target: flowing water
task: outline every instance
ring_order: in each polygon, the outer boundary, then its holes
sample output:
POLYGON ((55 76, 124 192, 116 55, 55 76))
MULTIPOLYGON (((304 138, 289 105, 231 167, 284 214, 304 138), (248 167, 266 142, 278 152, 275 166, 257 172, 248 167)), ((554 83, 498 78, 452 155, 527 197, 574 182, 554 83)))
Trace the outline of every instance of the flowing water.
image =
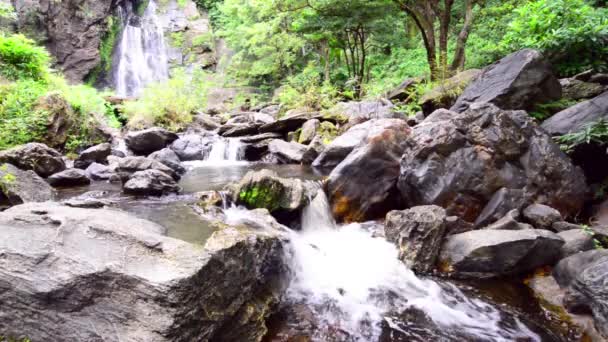
POLYGON ((138 96, 146 85, 168 79, 169 73, 167 51, 164 38, 164 32, 157 15, 157 5, 156 0, 150 0, 142 16, 140 16, 131 9, 122 10, 121 17, 124 24, 121 39, 116 54, 116 66, 114 70, 114 76, 116 93, 121 96, 138 96))

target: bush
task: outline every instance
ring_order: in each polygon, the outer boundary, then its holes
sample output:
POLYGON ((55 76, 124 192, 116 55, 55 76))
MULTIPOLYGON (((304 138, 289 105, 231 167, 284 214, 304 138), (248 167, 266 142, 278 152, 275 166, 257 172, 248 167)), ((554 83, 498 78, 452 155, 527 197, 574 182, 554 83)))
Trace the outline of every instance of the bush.
POLYGON ((40 111, 35 111, 34 108, 38 99, 46 93, 47 89, 46 85, 36 81, 30 80, 23 80, 17 82, 4 85, 0 85, 0 150, 8 148, 17 145, 40 140, 44 135, 47 123, 47 113, 40 111))
POLYGON ((283 104, 284 108, 288 109, 300 107, 305 107, 317 110, 329 108, 335 104, 341 97, 337 88, 333 86, 328 82, 321 82, 321 71, 314 63, 310 63, 302 72, 294 76, 288 78, 285 85, 281 88, 277 95, 275 100, 283 104))
POLYGON ((22 35, 7 35, 0 33, 0 75, 10 80, 15 80, 29 78, 36 80, 43 80, 48 76, 49 70, 49 64, 50 58, 48 52, 43 48, 35 45, 33 41, 22 35))
POLYGON ((138 100, 126 103, 123 110, 129 119, 129 127, 140 128, 151 126, 161 126, 176 131, 185 128, 192 120, 192 113, 205 107, 209 89, 213 86, 214 82, 211 75, 201 70, 195 71, 192 75, 188 75, 184 70, 177 70, 171 79, 165 82, 152 84, 145 88, 141 96, 138 100))
POLYGON ((372 96, 381 95, 391 90, 410 77, 417 77, 426 75, 428 72, 428 63, 426 57, 426 50, 421 46, 412 49, 404 48, 396 48, 389 56, 383 55, 375 55, 370 57, 371 75, 369 82, 364 86, 366 94, 372 96))
POLYGON ((567 134, 556 138, 556 141, 564 152, 569 153, 573 152, 578 145, 593 143, 602 146, 606 146, 608 143, 608 122, 600 119, 599 121, 587 124, 583 129, 578 132, 567 134))
POLYGON ((608 70, 608 10, 600 8, 594 8, 584 0, 533 0, 515 10, 515 17, 508 27, 508 31, 504 37, 502 43, 507 49, 512 51, 524 48, 534 48, 543 51, 556 65, 561 75, 572 75, 590 68, 598 70, 608 70))

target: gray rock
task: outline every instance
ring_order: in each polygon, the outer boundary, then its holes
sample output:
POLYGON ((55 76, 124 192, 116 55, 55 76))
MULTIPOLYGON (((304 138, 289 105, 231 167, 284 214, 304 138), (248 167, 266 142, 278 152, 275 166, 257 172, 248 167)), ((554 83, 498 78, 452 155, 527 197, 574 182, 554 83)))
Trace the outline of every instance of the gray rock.
POLYGON ((332 117, 334 121, 339 122, 343 121, 345 117, 349 124, 355 125, 373 119, 382 119, 399 118, 403 114, 395 113, 393 104, 389 101, 385 100, 377 100, 375 101, 361 101, 341 102, 323 113, 323 117, 328 119, 332 117))
POLYGON ((0 163, 9 163, 23 170, 32 170, 40 176, 44 178, 61 171, 65 170, 66 167, 61 155, 58 151, 54 150, 43 144, 37 143, 27 143, 29 144, 22 145, 6 150, 0 152, 0 163))
POLYGON ((574 79, 575 78, 569 78, 565 79, 561 79, 560 83, 562 87, 563 97, 565 99, 575 100, 589 99, 597 96, 604 92, 606 89, 604 86, 597 83, 586 82, 574 79))
POLYGON ((495 192, 477 218, 475 222, 475 227, 482 227, 488 224, 499 220, 513 210, 518 210, 516 220, 519 216, 519 210, 523 209, 526 201, 523 190, 519 189, 512 189, 502 188, 495 192))
POLYGON ((580 131, 589 125, 602 119, 608 121, 608 91, 592 99, 579 103, 556 114, 542 123, 541 127, 547 131, 550 135, 562 135, 570 133, 574 133, 580 131))
POLYGON ((399 257, 409 268, 418 273, 428 273, 434 270, 436 265, 436 261, 446 232, 446 214, 443 208, 436 206, 419 206, 401 211, 392 211, 387 214, 385 225, 385 234, 387 240, 396 244, 400 251, 399 257))
POLYGON ((319 136, 315 136, 310 143, 307 148, 302 158, 303 164, 308 165, 312 164, 320 154, 324 152, 326 147, 323 142, 323 138, 319 136))
POLYGON ((298 139, 298 143, 303 144, 309 144, 316 135, 318 130, 320 126, 320 121, 316 119, 312 119, 307 121, 306 121, 302 127, 302 130, 298 139))
POLYGON ((287 142, 283 140, 277 139, 273 139, 268 145, 269 152, 273 154, 278 160, 282 164, 298 164, 302 163, 303 156, 307 149, 306 146, 295 142, 287 142))
POLYGON ((61 172, 54 174, 47 179, 48 183, 52 186, 57 187, 64 187, 75 186, 86 185, 90 184, 90 180, 87 176, 86 172, 81 169, 73 168, 71 169, 67 169, 61 172))
POLYGON ((464 278, 490 278, 518 274, 530 271, 541 266, 551 265, 557 261, 559 257, 560 249, 564 242, 557 234, 544 230, 527 229, 523 230, 478 230, 449 236, 443 246, 440 255, 441 270, 455 277, 464 278))
POLYGON ((518 222, 520 215, 519 210, 513 210, 508 213, 502 218, 491 224, 482 229, 503 230, 512 230, 531 229, 535 228, 527 224, 518 222))
POLYGON ((324 169, 332 169, 343 161, 354 149, 357 146, 368 136, 370 128, 376 122, 372 120, 352 127, 332 141, 313 163, 313 167, 324 169))
POLYGON ((180 137, 178 140, 174 141, 170 147, 178 156, 180 160, 184 161, 203 160, 204 156, 205 146, 203 140, 203 136, 199 135, 191 134, 180 137))
POLYGON ((112 152, 112 148, 110 143, 105 143, 96 145, 89 148, 80 153, 78 158, 74 161, 74 167, 82 169, 86 169, 90 165, 94 163, 98 163, 103 164, 107 163, 107 158, 112 152))
POLYGON ((484 69, 482 73, 474 82, 469 85, 451 108, 454 112, 465 112, 472 103, 492 103, 500 108, 505 110, 530 109, 536 104, 557 100, 561 97, 561 86, 558 80, 554 75, 550 64, 539 51, 529 49, 525 49, 509 55, 492 65, 484 69))
POLYGON ((193 117, 193 125, 191 126, 198 127, 198 130, 207 131, 212 131, 217 129, 221 127, 221 123, 216 118, 211 116, 207 114, 198 114, 193 117))
POLYGON ((225 137, 238 137, 257 134, 260 126, 259 124, 251 123, 239 123, 237 124, 226 124, 221 127, 218 132, 221 135, 225 137))
POLYGON ((172 193, 179 193, 181 189, 172 177, 161 171, 154 169, 148 169, 148 170, 136 172, 130 176, 128 181, 123 185, 123 191, 128 194, 143 196, 160 196, 172 193))
POLYGON ((401 160, 401 172, 398 185, 404 200, 409 206, 435 204, 447 209, 449 215, 457 215, 470 222, 474 223, 499 190, 503 188, 522 190, 525 197, 552 206, 568 217, 578 213, 587 196, 587 187, 582 170, 574 165, 545 132, 538 128, 525 111, 504 111, 490 104, 475 104, 466 112, 459 114, 443 110, 438 110, 412 129, 412 133, 401 160))
POLYGON ((278 133, 264 133, 260 134, 254 135, 244 137, 239 140, 244 143, 256 143, 264 140, 273 139, 278 139, 282 138, 282 135, 278 133))
POLYGON ((565 241, 565 244, 562 246, 560 258, 561 259, 565 258, 577 253, 586 251, 591 250, 595 248, 594 240, 592 235, 586 232, 581 229, 574 229, 572 230, 564 231, 557 234, 565 241))
POLYGON ((163 149, 179 138, 175 133, 170 132, 165 129, 157 127, 153 127, 145 130, 130 132, 126 135, 125 140, 128 148, 138 155, 147 155, 151 153, 163 149))
POLYGON ((419 84, 421 80, 417 78, 407 78, 398 86, 386 94, 386 98, 392 101, 398 101, 402 102, 408 100, 415 87, 415 86, 419 84))
POLYGON ((0 165, 0 204, 5 198, 11 206, 29 202, 43 202, 55 199, 55 192, 47 182, 31 170, 22 170, 10 164, 5 163, 0 165))
POLYGON ((299 111, 289 112, 283 117, 273 122, 262 125, 259 129, 259 133, 277 133, 286 134, 289 132, 294 131, 301 127, 304 123, 318 113, 314 112, 311 112, 305 110, 299 111))
POLYGON ((33 341, 96 341, 109 340, 142 341, 259 341, 266 332, 265 321, 282 288, 277 280, 284 274, 283 247, 284 234, 269 227, 262 229, 251 229, 244 225, 237 227, 223 225, 201 246, 163 236, 165 228, 117 210, 71 208, 54 203, 44 203, 36 205, 21 205, 0 213, 0 226, 4 236, 0 241, 0 254, 4 256, 0 267, 3 289, 0 295, 4 312, 11 315, 0 315, 0 328, 4 334, 18 336, 25 334, 33 341))
POLYGON ((562 217, 559 211, 546 205, 540 204, 533 204, 523 209, 523 215, 526 220, 537 228, 542 229, 551 229, 553 223, 557 222, 562 221, 562 217))
POLYGON ((88 177, 92 180, 109 180, 112 176, 116 175, 108 166, 96 163, 92 163, 94 164, 89 165, 85 171, 87 176, 88 177))
POLYGON ((457 99, 463 92, 467 86, 477 78, 481 74, 481 70, 475 69, 470 69, 461 72, 450 78, 440 81, 438 85, 424 94, 420 99, 419 103, 425 115, 429 115, 436 110, 442 108, 449 108, 455 103, 457 99))
POLYGON ((174 170, 178 174, 182 175, 186 173, 186 169, 182 166, 179 158, 177 154, 172 150, 168 148, 163 149, 155 152, 149 155, 148 158, 158 161, 174 170))
POLYGON ((173 170, 169 167, 158 161, 154 160, 144 157, 126 157, 118 160, 116 167, 115 172, 118 173, 123 180, 128 179, 134 173, 139 171, 143 171, 152 169, 157 170, 163 172, 172 177, 176 180, 180 180, 180 175, 173 170))
POLYGON ((560 232, 577 229, 583 229, 580 225, 567 222, 563 221, 557 221, 559 222, 554 222, 551 226, 551 230, 555 231, 559 233, 560 232))
POLYGON ((553 268, 552 273, 553 276, 562 288, 566 288, 570 286, 578 274, 583 270, 594 263, 603 258, 608 257, 608 250, 590 250, 585 252, 575 254, 563 259, 553 268))
POLYGON ((399 159, 407 145, 411 129, 404 120, 396 119, 371 120, 364 141, 348 155, 330 174, 326 185, 328 196, 332 205, 333 216, 339 221, 352 222, 360 222, 385 216, 389 210, 403 208, 400 194, 397 188, 397 181, 399 177, 399 159))

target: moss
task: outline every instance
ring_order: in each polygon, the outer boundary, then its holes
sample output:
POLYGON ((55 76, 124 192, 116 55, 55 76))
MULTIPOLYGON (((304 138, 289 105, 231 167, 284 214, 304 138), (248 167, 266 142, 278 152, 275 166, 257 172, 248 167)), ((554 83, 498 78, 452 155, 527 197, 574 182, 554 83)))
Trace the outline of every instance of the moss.
POLYGON ((170 34, 170 41, 172 46, 180 49, 185 47, 185 44, 186 40, 184 32, 174 32, 170 34))
POLYGON ((238 195, 240 201, 250 208, 265 208, 272 212, 273 211, 280 209, 280 197, 282 189, 274 186, 255 185, 243 188, 238 195))
POLYGON ((96 84, 100 76, 104 73, 110 72, 112 67, 112 59, 117 40, 121 29, 120 19, 119 19, 114 16, 110 16, 107 20, 107 28, 106 32, 102 38, 99 48, 100 58, 100 62, 89 74, 86 78, 86 83, 92 85, 96 84))
POLYGON ((338 130, 336 126, 330 122, 328 121, 322 121, 319 127, 319 133, 318 133, 322 138, 323 144, 327 145, 328 144, 332 142, 337 136, 338 134, 338 130))

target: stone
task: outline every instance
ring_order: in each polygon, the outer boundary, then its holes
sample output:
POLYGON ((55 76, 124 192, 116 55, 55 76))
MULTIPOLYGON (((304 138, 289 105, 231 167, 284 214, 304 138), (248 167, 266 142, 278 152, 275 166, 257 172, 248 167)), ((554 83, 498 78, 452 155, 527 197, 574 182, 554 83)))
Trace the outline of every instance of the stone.
POLYGON ((28 144, 17 146, 0 152, 0 163, 9 163, 23 170, 32 170, 42 177, 45 178, 55 173, 60 172, 66 169, 66 166, 61 154, 57 151, 41 143, 28 143, 28 144))
POLYGON ((519 222, 518 222, 520 215, 519 210, 512 210, 504 216, 504 217, 489 225, 484 227, 483 229, 502 230, 512 230, 531 229, 535 229, 531 225, 519 222))
POLYGON ((154 169, 147 169, 149 170, 135 172, 123 186, 123 191, 128 194, 143 196, 160 196, 172 193, 179 193, 181 189, 172 177, 161 171, 154 169))
POLYGON ((259 124, 251 123, 240 123, 238 124, 226 124, 221 127, 218 132, 221 135, 225 137, 238 137, 257 134, 260 126, 259 124))
POLYGON ((278 139, 282 138, 282 135, 278 133, 264 133, 260 134, 254 135, 244 137, 239 140, 244 143, 256 143, 264 140, 273 139, 278 139))
POLYGON ((207 114, 201 114, 203 113, 193 116, 193 121, 191 126, 197 127, 199 131, 212 131, 217 129, 221 127, 221 123, 216 118, 211 116, 207 114))
POLYGON ((523 209, 526 201, 523 190, 519 189, 512 189, 502 188, 497 191, 494 194, 478 216, 475 222, 475 227, 481 227, 500 219, 509 213, 513 210, 517 210, 516 220, 519 216, 519 210, 523 209))
POLYGON ((196 134, 188 134, 190 135, 185 135, 174 141, 170 147, 178 156, 180 160, 184 161, 203 160, 205 147, 203 140, 203 136, 196 134))
POLYGON ((323 139, 319 136, 315 136, 306 149, 305 153, 303 154, 302 161, 303 164, 308 165, 312 164, 319 155, 324 152, 326 147, 323 143, 323 139))
POLYGON ((157 127, 153 127, 145 130, 130 132, 126 135, 125 140, 128 148, 138 155, 147 155, 151 153, 163 149, 179 138, 175 133, 170 132, 165 129, 157 127))
POLYGON ((551 226, 551 230, 552 230, 559 233, 560 232, 577 229, 583 229, 580 225, 563 221, 557 221, 559 222, 554 222, 551 226))
POLYGON ((155 152, 149 155, 148 158, 154 160, 158 161, 174 170, 177 174, 182 175, 186 173, 186 169, 182 166, 179 158, 177 154, 172 150, 168 148, 163 149, 155 152))
POLYGON ((306 152, 306 146, 295 142, 287 142, 283 140, 277 139, 272 139, 268 145, 269 152, 273 154, 278 160, 282 164, 298 164, 302 163, 304 153, 306 152))
POLYGON ((158 161, 144 157, 126 157, 118 160, 115 171, 121 178, 121 179, 125 180, 131 177, 131 175, 139 171, 144 171, 148 170, 153 169, 163 172, 170 176, 175 180, 179 180, 181 176, 169 167, 158 161))
POLYGON ((561 249, 560 259, 565 258, 577 253, 586 251, 591 250, 595 248, 594 240, 592 234, 590 234, 581 229, 575 229, 571 230, 565 231, 558 233, 558 234, 565 242, 561 249))
POLYGON ((87 176, 92 180, 109 180, 112 176, 117 175, 106 165, 95 163, 90 164, 85 171, 87 176))
POLYGON ((112 151, 111 143, 103 143, 91 147, 87 149, 80 153, 78 158, 74 161, 74 167, 82 169, 88 168, 90 164, 97 163, 103 164, 107 163, 107 157, 111 155, 112 151))
POLYGON ((608 120, 608 91, 589 100, 581 102, 554 115, 542 123, 541 127, 552 135, 563 135, 578 132, 592 124, 600 120, 608 120))
POLYGON ((406 102, 407 100, 411 98, 411 95, 415 88, 421 81, 420 79, 416 78, 408 78, 405 80, 395 88, 386 94, 386 98, 392 101, 406 102))
POLYGON ((349 124, 354 125, 373 119, 381 119, 398 118, 402 116, 402 114, 395 113, 393 104, 386 100, 376 100, 374 101, 359 101, 341 102, 323 113, 323 118, 333 118, 333 120, 339 123, 347 121, 349 124))
POLYGON ((560 79, 560 83, 562 87, 562 98, 575 101, 592 98, 597 96, 607 90, 603 85, 596 83, 586 82, 574 79, 575 78, 568 78, 564 79, 560 79))
POLYGON ((569 287, 573 282, 576 277, 581 271, 603 258, 608 257, 608 250, 594 250, 596 249, 575 254, 563 259, 553 268, 552 273, 553 276, 562 289, 569 287))
POLYGON ((66 187, 75 186, 86 185, 90 184, 90 180, 84 170, 75 168, 71 168, 55 174, 51 175, 47 180, 50 185, 56 187, 66 187))
POLYGON ((450 78, 440 81, 439 80, 439 85, 430 90, 423 95, 418 102, 420 105, 424 114, 428 115, 440 108, 449 108, 455 103, 457 99, 463 92, 467 86, 477 78, 481 74, 481 70, 477 69, 470 69, 461 72, 450 78))
POLYGON ((523 215, 526 220, 537 228, 542 229, 551 229, 553 223, 557 222, 562 221, 562 217, 559 211, 546 205, 540 204, 533 204, 523 209, 523 215))
POLYGON ((440 255, 440 262, 441 270, 447 274, 459 278, 473 278, 482 279, 521 274, 535 269, 542 266, 551 265, 558 260, 561 246, 565 243, 559 236, 546 230, 526 229, 522 230, 477 230, 449 236, 442 247, 440 255))
POLYGON ((128 341, 259 341, 266 332, 265 322, 283 289, 279 280, 285 276, 284 247, 285 234, 268 226, 263 229, 253 229, 243 225, 236 227, 226 225, 220 226, 202 246, 164 236, 166 229, 156 224, 114 209, 90 209, 70 208, 53 202, 34 205, 28 204, 14 207, 0 214, 0 228, 4 237, 0 240, 0 253, 3 257, 0 269, 3 285, 0 296, 5 314, 0 315, 0 325, 3 334, 18 336, 25 334, 33 341, 99 341, 119 338, 128 341))
MULTIPOLYGON (((581 169, 575 166, 546 133, 536 125, 526 112, 502 110, 491 104, 474 104, 466 112, 459 114, 441 109, 437 111, 413 128, 401 161, 401 171, 398 185, 405 203, 409 206, 436 204, 446 209, 449 215, 455 215, 474 223, 499 190, 503 188, 523 191, 525 203, 533 202, 544 203, 558 210, 566 217, 574 216, 580 211, 588 193, 585 177, 581 169)), ((486 220, 487 212, 481 220, 486 220)))
POLYGON ((371 120, 352 127, 343 134, 339 136, 326 146, 325 150, 319 156, 312 164, 315 168, 330 170, 342 162, 354 149, 357 146, 367 137, 371 126, 375 124, 375 121, 371 120))
POLYGON ((52 187, 34 172, 30 170, 22 170, 10 164, 5 163, 0 165, 0 204, 6 200, 11 206, 29 202, 42 202, 54 200, 56 194, 52 187))
POLYGON ((259 133, 277 133, 286 134, 289 132, 299 129, 302 125, 316 114, 316 112, 311 112, 304 110, 290 113, 289 112, 284 116, 273 122, 262 125, 259 129, 259 133))
POLYGON ((558 80, 554 75, 551 65, 541 53, 532 49, 524 49, 509 55, 492 65, 484 69, 479 77, 467 87, 451 108, 454 112, 465 112, 472 103, 491 103, 504 110, 529 110, 536 104, 557 100, 561 98, 561 86, 558 80))
POLYGON ((360 222, 384 216, 389 210, 402 208, 401 196, 397 187, 400 167, 400 157, 407 145, 411 129, 404 120, 396 119, 381 119, 371 121, 363 142, 348 155, 330 174, 326 186, 334 216, 338 221, 351 222, 360 222))
POLYGON ((303 144, 309 144, 316 135, 321 123, 318 119, 312 119, 307 121, 306 121, 302 127, 302 128, 298 141, 298 143, 303 144))
POLYGON ((47 113, 46 133, 43 140, 44 143, 53 148, 60 148, 64 147, 72 130, 76 125, 76 116, 72 107, 62 94, 58 92, 50 92, 50 93, 39 98, 35 106, 34 111, 43 111, 47 113))
POLYGON ((408 267, 417 273, 423 274, 432 272, 435 268, 437 259, 446 231, 446 213, 443 208, 436 206, 419 206, 401 211, 392 211, 387 214, 385 224, 385 234, 387 240, 396 244, 399 249, 399 257, 408 267))

